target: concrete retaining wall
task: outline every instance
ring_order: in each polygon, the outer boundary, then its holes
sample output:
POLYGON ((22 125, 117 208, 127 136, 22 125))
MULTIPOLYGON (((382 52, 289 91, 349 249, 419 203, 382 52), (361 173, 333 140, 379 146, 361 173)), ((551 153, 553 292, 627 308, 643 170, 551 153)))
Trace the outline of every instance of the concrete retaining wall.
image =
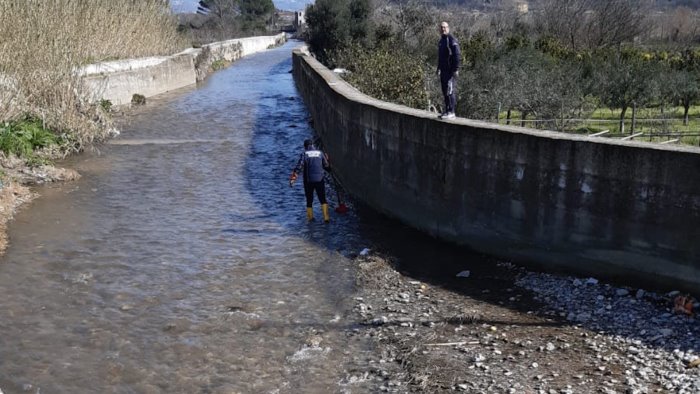
POLYGON ((546 268, 638 283, 659 288, 683 289, 697 293, 700 283, 700 149, 587 137, 498 125, 463 119, 440 121, 431 113, 378 101, 360 93, 302 51, 295 51, 293 56, 295 81, 314 119, 314 127, 322 138, 337 175, 352 194, 378 210, 437 237, 458 243, 504 259, 546 268))
POLYGON ((203 79, 209 73, 211 64, 217 60, 234 61, 244 56, 261 51, 284 42, 286 37, 284 33, 274 36, 254 37, 231 40, 209 44, 197 49, 189 49, 175 55, 108 62, 86 66, 80 71, 85 76, 88 98, 92 103, 105 99, 116 105, 129 104, 134 93, 149 97, 193 84, 203 79))

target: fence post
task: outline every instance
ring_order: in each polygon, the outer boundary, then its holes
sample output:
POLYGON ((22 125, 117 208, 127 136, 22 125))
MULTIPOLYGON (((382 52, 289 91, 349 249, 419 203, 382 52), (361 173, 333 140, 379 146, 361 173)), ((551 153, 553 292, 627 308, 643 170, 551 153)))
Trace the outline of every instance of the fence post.
POLYGON ((501 102, 498 102, 496 118, 496 123, 499 124, 500 124, 500 116, 501 106, 501 102))
POLYGON ((560 109, 561 107, 561 117, 560 132, 564 132, 564 126, 565 122, 564 117, 564 104, 562 99, 560 109))
POLYGON ((632 116, 631 127, 631 134, 634 134, 636 126, 636 102, 633 102, 632 116))

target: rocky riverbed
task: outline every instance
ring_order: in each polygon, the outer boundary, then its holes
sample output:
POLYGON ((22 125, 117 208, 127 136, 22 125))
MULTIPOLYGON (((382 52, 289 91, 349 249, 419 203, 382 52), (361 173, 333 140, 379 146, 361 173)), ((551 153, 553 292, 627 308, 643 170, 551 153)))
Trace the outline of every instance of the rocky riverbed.
POLYGON ((374 380, 378 391, 393 392, 554 393, 700 393, 700 324, 695 317, 673 313, 673 301, 678 293, 658 294, 640 289, 615 287, 592 278, 563 277, 531 272, 508 263, 497 263, 501 279, 513 286, 502 288, 489 288, 487 275, 462 271, 438 285, 402 275, 393 262, 379 256, 358 256, 358 283, 360 290, 354 308, 362 324, 348 335, 369 337, 376 348, 364 378, 374 380))

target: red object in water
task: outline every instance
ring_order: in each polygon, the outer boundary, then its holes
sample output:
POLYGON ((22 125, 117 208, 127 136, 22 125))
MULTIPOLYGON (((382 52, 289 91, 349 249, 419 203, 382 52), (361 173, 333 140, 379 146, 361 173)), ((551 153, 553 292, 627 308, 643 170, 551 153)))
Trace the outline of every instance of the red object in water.
POLYGON ((336 192, 337 202, 338 202, 338 206, 336 206, 335 211, 337 213, 343 214, 348 212, 349 209, 345 204, 342 198, 342 195, 340 191, 340 188, 338 180, 329 171, 329 174, 333 182, 333 186, 336 192))

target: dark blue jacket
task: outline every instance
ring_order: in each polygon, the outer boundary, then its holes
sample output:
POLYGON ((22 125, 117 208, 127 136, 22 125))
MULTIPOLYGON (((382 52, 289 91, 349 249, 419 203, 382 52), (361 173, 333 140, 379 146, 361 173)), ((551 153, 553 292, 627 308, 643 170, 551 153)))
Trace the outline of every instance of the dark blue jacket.
POLYGON ((461 55, 459 46, 457 40, 450 34, 442 35, 438 45, 438 70, 440 70, 441 75, 447 74, 451 77, 452 74, 459 69, 461 55))
POLYGON ((305 183, 310 182, 320 182, 323 180, 324 170, 329 170, 330 166, 327 157, 323 152, 312 147, 312 148, 302 153, 295 169, 294 172, 300 172, 303 168, 304 181, 305 183))

